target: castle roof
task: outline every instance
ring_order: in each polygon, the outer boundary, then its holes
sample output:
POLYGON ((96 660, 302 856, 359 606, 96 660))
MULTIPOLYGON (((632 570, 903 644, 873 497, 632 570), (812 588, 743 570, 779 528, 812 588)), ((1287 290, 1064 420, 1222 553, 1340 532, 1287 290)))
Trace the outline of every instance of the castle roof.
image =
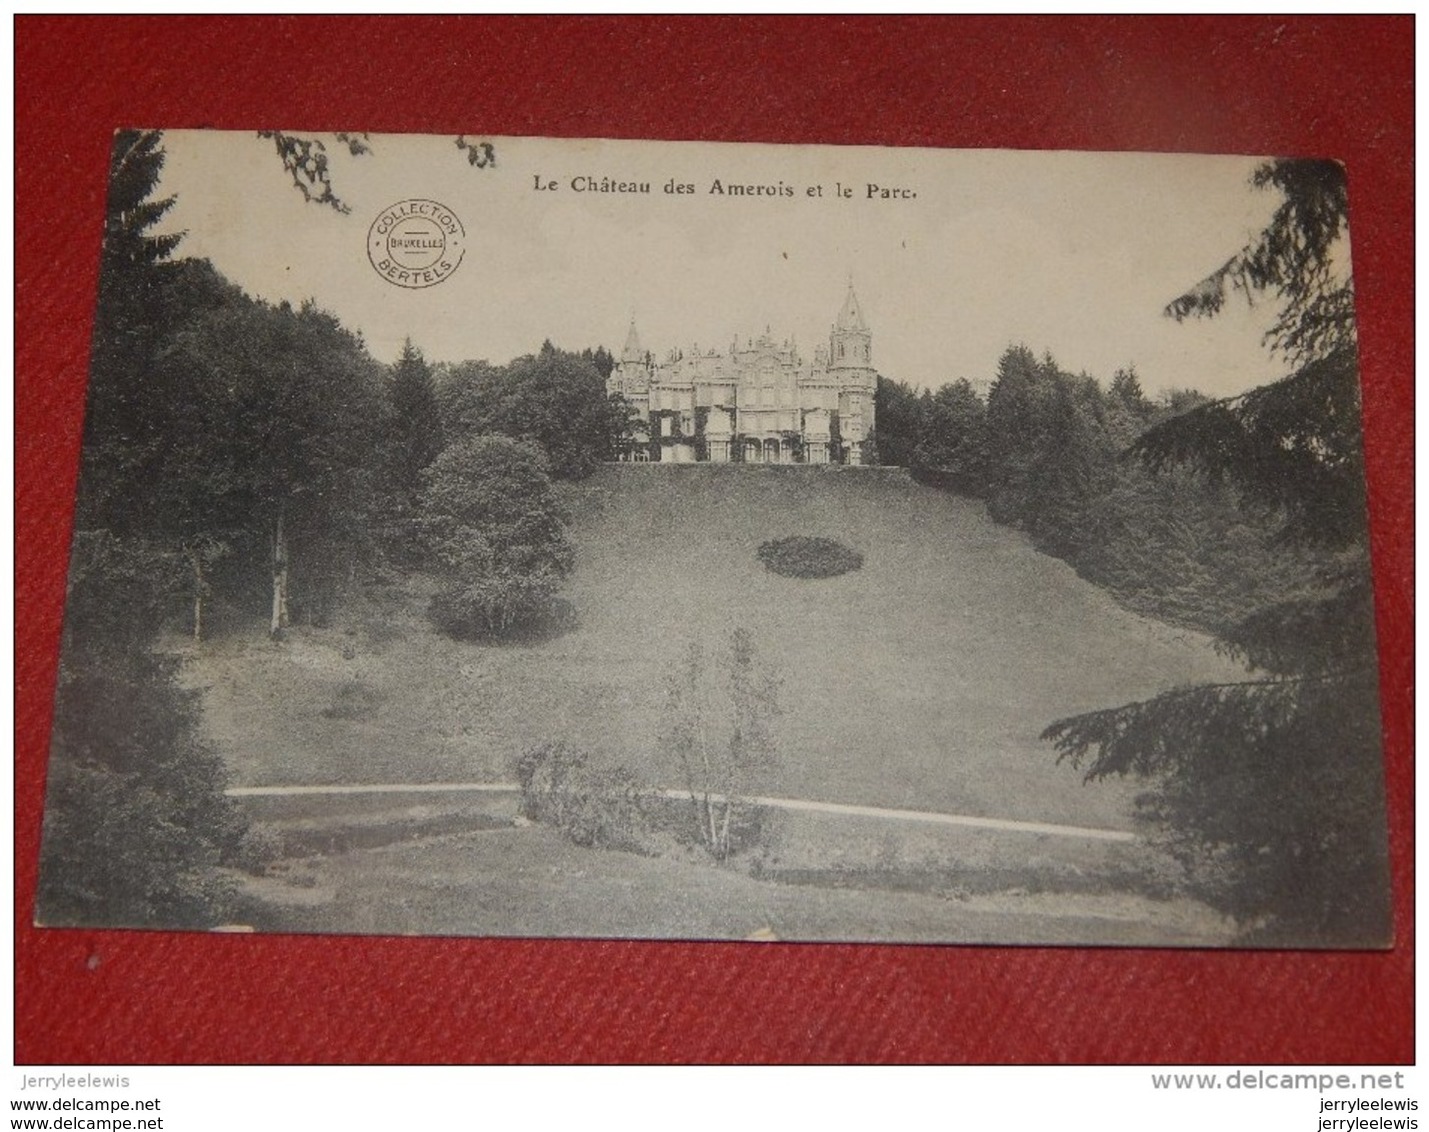
POLYGON ((634 318, 632 318, 626 342, 620 359, 625 362, 639 362, 644 360, 645 354, 638 337, 634 318))
POLYGON ((835 326, 836 330, 866 332, 868 327, 865 321, 851 281, 850 281, 845 302, 837 318, 835 326))

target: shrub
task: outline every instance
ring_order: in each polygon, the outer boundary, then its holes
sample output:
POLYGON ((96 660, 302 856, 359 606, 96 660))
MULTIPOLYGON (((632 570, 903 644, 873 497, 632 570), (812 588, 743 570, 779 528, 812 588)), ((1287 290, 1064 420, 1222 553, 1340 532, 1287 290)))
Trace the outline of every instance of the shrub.
POLYGON ((704 846, 715 859, 724 862, 743 840, 735 834, 750 806, 742 798, 750 783, 778 762, 774 726, 779 715, 778 694, 780 682, 770 669, 757 661, 752 635, 741 627, 732 633, 729 651, 713 665, 707 663, 700 641, 690 641, 681 662, 673 666, 666 681, 666 707, 660 723, 659 743, 663 751, 675 757, 704 846))
POLYGON ((132 927, 209 927, 225 919, 234 886, 225 868, 237 852, 247 827, 242 815, 227 796, 225 764, 203 738, 199 693, 180 686, 177 661, 151 652, 152 640, 177 577, 169 570, 175 560, 142 540, 94 530, 75 535, 63 647, 57 688, 35 914, 45 924, 132 927))
POLYGON ((447 447, 426 472, 420 515, 425 551, 443 579, 431 615, 445 630, 458 636, 512 640, 528 627, 540 629, 563 620, 556 593, 574 564, 574 550, 565 533, 565 514, 550 484, 547 461, 539 448, 502 437, 482 436, 447 447))
POLYGON ((521 789, 523 817, 553 826, 578 846, 640 850, 645 824, 639 780, 625 767, 603 768, 591 767, 588 752, 559 740, 527 748, 516 761, 516 772, 521 789))
POLYGON ((804 578, 824 578, 837 576, 860 568, 864 562, 862 554, 834 540, 820 537, 792 536, 763 543, 758 550, 758 556, 768 570, 784 576, 804 578))
POLYGON ((235 857, 246 829, 241 817, 224 793, 225 773, 222 761, 200 738, 196 695, 175 686, 172 663, 142 655, 110 655, 100 660, 72 650, 61 669, 42 843, 37 918, 46 924, 139 927, 207 927, 224 919, 234 886, 220 867, 235 857))

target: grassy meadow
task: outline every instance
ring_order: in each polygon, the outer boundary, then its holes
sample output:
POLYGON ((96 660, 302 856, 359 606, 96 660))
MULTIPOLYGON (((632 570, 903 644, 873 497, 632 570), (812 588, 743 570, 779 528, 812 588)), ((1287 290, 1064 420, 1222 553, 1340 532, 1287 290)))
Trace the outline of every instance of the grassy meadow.
MULTIPOLYGON (((1085 784, 1036 737, 1056 717, 1146 697, 1179 684, 1238 677, 1240 669, 1216 655, 1205 638, 1128 612, 1017 534, 988 520, 982 504, 916 484, 896 469, 610 466, 567 490, 579 563, 565 591, 579 618, 575 630, 524 646, 463 643, 439 634, 425 616, 432 585, 421 577, 395 577, 347 605, 328 628, 299 627, 278 645, 253 631, 208 642, 187 661, 188 680, 204 690, 205 728, 225 757, 235 786, 512 781, 514 758, 531 743, 561 739, 588 749, 602 764, 625 764, 651 785, 680 786, 678 769, 656 744, 666 676, 693 639, 717 653, 737 625, 752 631, 758 655, 782 676, 777 767, 746 787, 750 794, 1130 830, 1135 782, 1085 784), (807 580, 773 575, 756 558, 760 543, 788 535, 833 537, 863 554, 863 568, 839 577, 807 580)), ((1165 868, 1142 847, 1088 845, 1069 838, 884 827, 874 821, 783 814, 760 862, 764 880, 743 877, 737 885, 845 892, 851 885, 896 902, 911 888, 981 899, 1048 886, 1084 894, 1165 868)), ((538 934, 743 934, 743 922, 691 932, 657 917, 648 931, 525 922, 427 928, 538 934)), ((523 829, 519 840, 560 862, 573 855, 596 872, 639 870, 711 872, 697 860, 640 863, 629 855, 550 847, 523 829)), ((430 801, 388 802, 393 828, 431 837, 426 854, 462 835, 451 821, 430 823, 430 801)), ((254 813, 284 826, 353 820, 350 804, 308 799, 254 813)), ((784 938, 838 938, 842 933, 809 912, 778 932, 784 938)), ((969 938, 944 924, 945 900, 926 929, 899 931, 901 938, 969 938)), ((395 849, 359 839, 347 848, 380 864, 395 849)), ((311 912, 283 923, 324 930, 311 912)))
POLYGON ((329 629, 299 628, 282 644, 270 644, 259 630, 206 644, 189 671, 204 688, 208 728, 228 758, 235 785, 510 780, 512 759, 529 743, 564 738, 674 787, 678 777, 654 749, 665 676, 692 639, 717 651, 737 624, 751 628, 759 655, 782 676, 779 771, 753 786, 762 794, 1088 825, 1125 826, 1127 791, 1110 782, 1086 787, 1036 737, 1054 717, 1145 697, 1182 683, 1237 677, 1240 669, 1215 655, 1203 637, 1126 612, 1062 563, 1032 550, 1020 535, 987 520, 981 504, 914 484, 897 472, 635 466, 607 468, 571 490, 570 506, 580 561, 565 593, 577 611, 579 627, 562 637, 530 645, 485 646, 446 639, 427 622, 425 579, 397 579, 347 607, 329 629), (807 580, 772 575, 755 558, 759 543, 789 533, 835 537, 865 554, 863 569, 836 578, 807 580))

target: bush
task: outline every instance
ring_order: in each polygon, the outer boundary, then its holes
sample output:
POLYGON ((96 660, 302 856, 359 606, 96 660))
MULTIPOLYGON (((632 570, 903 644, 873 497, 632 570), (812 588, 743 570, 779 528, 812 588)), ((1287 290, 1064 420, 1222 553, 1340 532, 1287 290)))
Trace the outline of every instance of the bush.
POLYGON ((444 633, 458 640, 498 644, 530 644, 553 639, 573 630, 579 622, 574 606, 567 600, 554 595, 543 579, 503 579, 475 576, 468 579, 452 578, 432 597, 428 612, 432 620, 444 633))
POLYGON ((640 851, 645 824, 639 781, 625 767, 591 768, 587 752, 562 741, 539 744, 524 751, 516 762, 516 772, 521 788, 523 817, 552 826, 577 845, 640 851))
POLYGON ((200 739, 196 696, 175 687, 171 664, 148 656, 110 655, 101 660, 71 651, 61 669, 42 843, 37 918, 45 924, 132 927, 207 927, 225 918, 233 886, 221 868, 236 855, 246 829, 241 817, 224 793, 225 773, 221 759, 200 739))
POLYGON ((221 758, 202 737, 200 694, 180 686, 178 662, 152 652, 153 635, 182 576, 171 570, 176 560, 142 539, 86 530, 75 537, 56 699, 36 901, 36 920, 49 925, 180 928, 213 926, 227 918, 234 886, 227 868, 239 853, 247 827, 242 814, 225 793, 226 771, 221 758))
POLYGON ((778 753, 773 727, 780 713, 778 702, 779 678, 756 658, 753 637, 740 627, 732 633, 729 650, 712 665, 707 663, 701 642, 691 640, 680 663, 672 666, 666 680, 666 702, 658 739, 661 750, 675 758, 705 847, 716 860, 726 861, 738 842, 734 833, 749 807, 742 797, 750 783, 776 766, 778 753))
POLYGON ((432 616, 447 632, 464 637, 513 639, 529 628, 544 631, 563 620, 556 593, 574 565, 574 549, 565 533, 565 514, 551 486, 546 459, 538 447, 495 436, 482 436, 447 447, 426 472, 420 513, 425 553, 441 575, 441 588, 432 605, 432 616))
POLYGON ((793 536, 764 542, 758 549, 758 556, 768 570, 784 576, 804 578, 824 578, 837 576, 860 568, 864 562, 862 554, 834 540, 820 537, 793 536))

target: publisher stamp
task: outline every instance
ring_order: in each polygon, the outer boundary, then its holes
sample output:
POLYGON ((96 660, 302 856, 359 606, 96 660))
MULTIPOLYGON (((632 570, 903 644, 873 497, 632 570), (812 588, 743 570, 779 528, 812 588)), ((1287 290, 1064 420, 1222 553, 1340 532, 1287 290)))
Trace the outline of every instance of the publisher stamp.
POLYGON ((373 268, 391 284, 411 289, 425 288, 446 281, 459 267, 465 252, 465 232, 463 224, 451 209, 433 200, 414 198, 400 201, 383 210, 374 221, 368 232, 367 253, 373 268))

